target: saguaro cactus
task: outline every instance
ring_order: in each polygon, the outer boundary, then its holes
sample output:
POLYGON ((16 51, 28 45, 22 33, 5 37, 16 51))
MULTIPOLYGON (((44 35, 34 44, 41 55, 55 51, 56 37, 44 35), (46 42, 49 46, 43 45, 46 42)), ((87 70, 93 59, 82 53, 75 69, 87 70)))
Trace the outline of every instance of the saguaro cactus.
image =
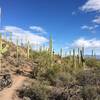
POLYGON ((82 49, 80 51, 81 59, 82 67, 84 67, 84 61, 85 63, 84 54, 84 47, 82 47, 82 49))
POLYGON ((92 48, 92 57, 94 57, 94 50, 92 48))
POLYGON ((52 36, 50 36, 49 45, 49 51, 51 55, 52 52, 52 36))
POLYGON ((21 40, 21 45, 23 48, 23 39, 21 38, 20 42, 21 40))
POLYGON ((60 50, 60 55, 62 58, 63 52, 62 47, 60 50))
POLYGON ((39 47, 39 51, 41 54, 42 50, 42 46, 39 47))
POLYGON ((80 48, 78 48, 78 56, 77 54, 78 62, 78 67, 80 64, 80 60, 81 62, 80 57, 80 48))
POLYGON ((16 52, 17 64, 19 64, 19 49, 18 44, 19 42, 17 37, 16 44, 16 50, 17 48, 16 52))
POLYGON ((49 45, 49 49, 50 61, 50 66, 52 66, 53 65, 52 60, 52 36, 50 35, 49 45))
POLYGON ((11 43, 12 41, 12 32, 10 32, 10 36, 9 39, 11 43))
POLYGON ((5 41, 7 41, 7 38, 6 33, 5 31, 4 36, 5 41))
POLYGON ((71 52, 71 50, 69 50, 69 57, 70 63, 72 61, 71 52))
POLYGON ((75 49, 73 49, 73 67, 76 68, 76 64, 75 55, 75 49))
POLYGON ((27 59, 29 59, 30 51, 30 44, 28 40, 27 45, 27 59))
POLYGON ((0 72, 2 69, 2 65, 1 67, 2 61, 1 63, 2 58, 2 54, 6 52, 8 47, 10 46, 6 45, 3 49, 2 37, 1 32, 0 34, 0 72))

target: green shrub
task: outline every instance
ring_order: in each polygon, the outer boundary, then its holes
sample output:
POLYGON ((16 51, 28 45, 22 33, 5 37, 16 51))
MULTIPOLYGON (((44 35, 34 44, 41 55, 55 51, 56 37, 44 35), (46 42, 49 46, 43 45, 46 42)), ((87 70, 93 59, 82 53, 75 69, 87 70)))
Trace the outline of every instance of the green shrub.
MULTIPOLYGON (((92 86, 86 85, 88 86, 83 87, 81 90, 81 95, 83 99, 84 100, 96 100, 96 99, 99 95, 97 92, 97 88, 92 86)), ((99 100, 100 98, 98 99, 99 100)))
POLYGON ((98 61, 94 58, 90 58, 86 59, 86 65, 90 68, 100 67, 100 61, 98 61))
POLYGON ((24 87, 23 89, 19 90, 19 94, 18 94, 20 98, 22 98, 27 97, 31 99, 29 100, 48 100, 49 95, 49 91, 44 84, 40 83, 34 83, 29 87, 24 87))

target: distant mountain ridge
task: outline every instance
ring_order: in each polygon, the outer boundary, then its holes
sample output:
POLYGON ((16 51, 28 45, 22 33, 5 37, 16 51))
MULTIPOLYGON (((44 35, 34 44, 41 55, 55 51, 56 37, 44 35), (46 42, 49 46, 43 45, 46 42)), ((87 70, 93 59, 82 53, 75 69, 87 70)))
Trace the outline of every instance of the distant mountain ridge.
MULTIPOLYGON (((96 59, 100 59, 100 55, 96 55, 96 59)), ((85 55, 86 59, 88 57, 91 57, 91 55, 85 55)))

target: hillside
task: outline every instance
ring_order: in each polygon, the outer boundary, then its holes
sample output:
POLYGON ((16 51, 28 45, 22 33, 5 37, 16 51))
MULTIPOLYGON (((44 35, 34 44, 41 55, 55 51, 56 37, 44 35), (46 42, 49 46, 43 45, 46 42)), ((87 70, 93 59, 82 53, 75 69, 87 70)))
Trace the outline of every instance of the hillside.
POLYGON ((8 46, 7 51, 3 54, 1 64, 1 68, 2 72, 1 75, 3 74, 10 73, 10 74, 12 78, 12 83, 11 87, 7 88, 6 86, 1 92, 0 90, 0 100, 6 100, 8 97, 8 100, 99 100, 100 98, 100 61, 90 57, 90 58, 85 59, 85 64, 83 67, 82 64, 78 65, 77 58, 76 56, 74 59, 75 62, 73 64, 73 56, 63 57, 60 56, 55 54, 51 55, 49 51, 42 51, 38 52, 30 50, 29 51, 29 58, 27 58, 27 50, 29 49, 22 46, 18 46, 10 42, 5 42, 7 41, 2 40, 3 42, 2 46, 4 49, 7 44, 8 46), (76 66, 75 64, 76 61, 76 66), (18 53, 17 51, 18 49, 18 53), (18 55, 18 59, 17 57, 18 55))

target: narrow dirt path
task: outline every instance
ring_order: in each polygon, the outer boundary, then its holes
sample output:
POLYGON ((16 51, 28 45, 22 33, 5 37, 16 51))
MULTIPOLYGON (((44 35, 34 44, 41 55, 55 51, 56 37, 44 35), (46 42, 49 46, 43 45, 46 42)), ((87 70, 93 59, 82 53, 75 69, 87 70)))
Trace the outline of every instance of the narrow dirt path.
POLYGON ((27 77, 19 76, 13 76, 13 83, 11 87, 9 88, 5 88, 4 90, 0 92, 0 100, 21 100, 19 99, 18 98, 15 94, 16 94, 16 90, 20 88, 23 84, 23 83, 26 78, 27 77))

